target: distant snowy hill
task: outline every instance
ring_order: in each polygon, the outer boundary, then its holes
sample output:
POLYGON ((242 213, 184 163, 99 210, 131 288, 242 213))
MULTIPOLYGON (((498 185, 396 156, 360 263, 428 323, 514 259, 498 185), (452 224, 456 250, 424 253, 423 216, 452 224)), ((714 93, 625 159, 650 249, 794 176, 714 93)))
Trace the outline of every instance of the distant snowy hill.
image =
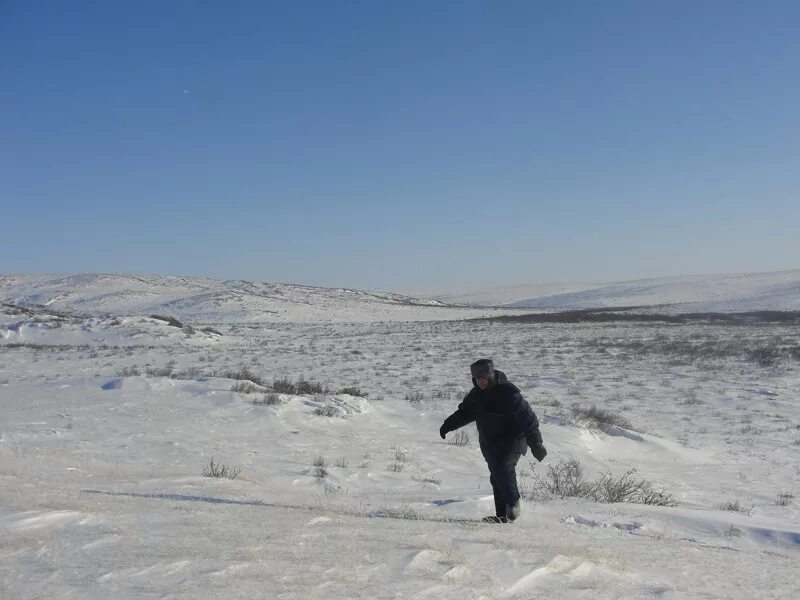
POLYGON ((669 311, 697 312, 702 311, 800 310, 800 269, 783 272, 676 277, 617 282, 613 283, 518 285, 492 288, 459 294, 438 295, 432 298, 443 302, 476 306, 498 306, 520 308, 546 308, 565 309, 634 306, 654 306, 669 305, 669 311))
POLYGON ((399 320, 441 320, 490 314, 494 311, 442 307, 441 302, 435 299, 421 300, 399 294, 372 292, 343 288, 325 288, 288 284, 251 282, 239 280, 226 281, 195 277, 105 274, 76 274, 72 275, 0 275, 0 302, 25 307, 35 306, 82 315, 144 315, 157 314, 204 322, 225 321, 258 321, 297 322, 324 321, 353 322, 399 320))
POLYGON ((773 273, 677 277, 610 283, 545 284, 498 287, 459 294, 443 295, 422 299, 400 294, 340 288, 325 288, 299 285, 171 276, 103 274, 46 275, 0 275, 0 303, 49 312, 98 317, 134 315, 164 315, 195 322, 354 322, 451 320, 538 310, 633 306, 658 306, 660 311, 679 312, 767 310, 800 310, 800 270, 773 273))
POLYGON ((447 304, 475 306, 501 306, 544 298, 587 291, 603 287, 605 283, 544 283, 542 284, 522 284, 485 288, 472 291, 436 295, 431 298, 447 304))

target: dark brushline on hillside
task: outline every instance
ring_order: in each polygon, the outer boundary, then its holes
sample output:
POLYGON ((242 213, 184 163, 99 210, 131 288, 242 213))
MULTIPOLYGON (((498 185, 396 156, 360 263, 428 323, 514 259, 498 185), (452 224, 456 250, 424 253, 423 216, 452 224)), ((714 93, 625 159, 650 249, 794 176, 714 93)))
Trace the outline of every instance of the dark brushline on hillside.
POLYGON ((672 315, 653 313, 632 313, 624 311, 644 308, 642 307, 624 307, 622 308, 605 308, 570 310, 553 313, 537 313, 478 318, 473 321, 484 321, 510 323, 562 323, 566 324, 583 323, 643 322, 679 324, 704 323, 719 325, 786 324, 800 324, 800 311, 774 311, 768 310, 731 313, 703 312, 672 315))

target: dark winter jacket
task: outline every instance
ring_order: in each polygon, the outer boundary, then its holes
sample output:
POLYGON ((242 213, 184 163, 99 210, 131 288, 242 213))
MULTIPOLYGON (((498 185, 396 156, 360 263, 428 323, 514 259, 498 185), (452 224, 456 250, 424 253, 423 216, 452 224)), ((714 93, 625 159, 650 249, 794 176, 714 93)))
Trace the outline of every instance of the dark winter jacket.
POLYGON ((514 451, 525 455, 528 446, 532 447, 543 444, 537 418, 529 403, 524 399, 519 389, 508 381, 504 373, 496 370, 496 381, 492 386, 482 391, 476 384, 459 405, 456 411, 444 421, 443 428, 445 432, 453 431, 474 421, 477 426, 481 451, 487 462, 498 461, 514 451))

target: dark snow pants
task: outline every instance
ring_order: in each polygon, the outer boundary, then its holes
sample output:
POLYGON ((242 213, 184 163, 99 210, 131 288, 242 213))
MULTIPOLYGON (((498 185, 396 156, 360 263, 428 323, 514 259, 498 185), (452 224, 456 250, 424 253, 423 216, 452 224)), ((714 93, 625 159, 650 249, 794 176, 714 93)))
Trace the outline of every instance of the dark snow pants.
POLYGON ((521 454, 517 452, 512 452, 503 456, 487 459, 487 463, 490 473, 490 482, 492 486, 497 517, 507 517, 507 508, 516 504, 520 497, 518 489, 515 469, 521 454))

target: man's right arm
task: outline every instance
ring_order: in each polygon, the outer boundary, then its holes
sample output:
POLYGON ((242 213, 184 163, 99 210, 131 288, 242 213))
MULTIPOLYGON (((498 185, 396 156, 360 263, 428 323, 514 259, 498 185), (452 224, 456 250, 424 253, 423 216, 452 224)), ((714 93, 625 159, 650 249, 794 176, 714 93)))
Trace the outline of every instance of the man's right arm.
POLYGON ((469 393, 460 404, 455 412, 446 418, 440 429, 440 435, 444 440, 446 433, 453 431, 470 423, 475 420, 474 409, 469 393))

